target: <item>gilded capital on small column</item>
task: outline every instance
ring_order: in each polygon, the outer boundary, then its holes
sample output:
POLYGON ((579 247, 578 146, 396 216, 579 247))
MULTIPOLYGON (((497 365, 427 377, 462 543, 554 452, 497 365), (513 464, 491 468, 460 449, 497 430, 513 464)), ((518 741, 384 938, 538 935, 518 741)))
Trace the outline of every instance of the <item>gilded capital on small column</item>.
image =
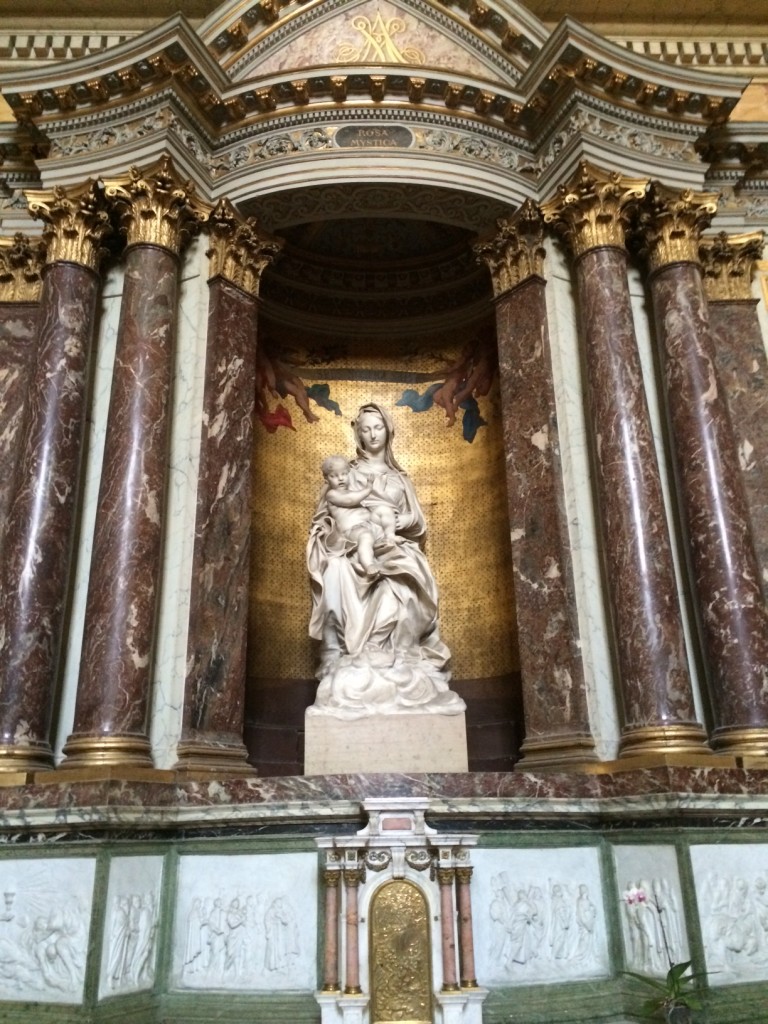
POLYGON ((46 246, 46 264, 61 262, 75 263, 96 272, 107 251, 101 243, 112 231, 101 185, 90 179, 81 187, 67 189, 57 185, 51 190, 25 191, 30 215, 44 221, 43 240, 46 246))
POLYGON ((449 886, 453 884, 455 876, 456 869, 452 867, 438 867, 436 873, 438 884, 441 886, 449 886))
POLYGON ((338 888, 340 883, 341 871, 337 868, 325 868, 323 871, 323 881, 325 886, 329 888, 338 888))
POLYGON ((471 882, 473 871, 473 867, 469 866, 455 868, 457 882, 460 884, 467 885, 471 882))
POLYGON ((158 246, 177 254, 195 233, 210 211, 210 207, 195 198, 195 186, 190 180, 183 181, 176 171, 170 157, 166 155, 147 172, 143 173, 135 166, 130 168, 128 178, 106 181, 104 185, 106 197, 119 215, 122 233, 126 236, 128 246, 139 244, 158 246))
POLYGON ((699 248, 701 231, 708 226, 717 209, 719 197, 717 193, 707 193, 672 189, 653 181, 639 217, 638 232, 640 253, 645 256, 651 273, 667 265, 683 262, 700 263, 699 248))
POLYGON ((626 235, 631 215, 647 192, 648 179, 627 177, 617 172, 608 172, 583 160, 570 182, 560 185, 555 196, 540 206, 545 223, 551 224, 564 239, 574 256, 578 257, 591 250, 602 247, 624 248, 626 235))
POLYGON ((209 280, 220 276, 250 294, 258 295, 261 276, 265 268, 273 261, 283 248, 283 240, 271 236, 259 229, 256 218, 243 219, 226 198, 217 203, 208 220, 210 246, 207 251, 210 261, 209 280))
POLYGON ((699 256, 703 267, 705 289, 708 301, 737 301, 752 300, 751 282, 755 263, 762 258, 764 246, 764 232, 755 232, 733 235, 722 232, 713 237, 702 238, 699 243, 699 256))
POLYGON ((490 271, 496 299, 531 276, 543 277, 544 260, 546 253, 543 243, 543 221, 538 207, 528 198, 515 213, 507 218, 499 218, 496 223, 497 230, 495 234, 476 243, 473 248, 478 263, 486 263, 490 271))
POLYGON ((32 239, 18 232, 13 238, 0 238, 0 302, 34 303, 39 300, 42 282, 42 269, 44 265, 46 249, 41 239, 32 239))

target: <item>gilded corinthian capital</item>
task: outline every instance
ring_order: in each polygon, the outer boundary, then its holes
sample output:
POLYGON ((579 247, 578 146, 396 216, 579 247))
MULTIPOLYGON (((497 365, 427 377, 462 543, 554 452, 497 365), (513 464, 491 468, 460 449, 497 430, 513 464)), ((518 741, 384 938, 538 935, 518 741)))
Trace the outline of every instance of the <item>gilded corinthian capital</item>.
POLYGON ((760 231, 749 233, 732 235, 722 232, 713 237, 703 238, 699 244, 699 254, 704 271, 705 290, 709 301, 735 301, 752 299, 751 284, 755 262, 761 259, 764 246, 764 233, 760 231))
POLYGON ((128 177, 105 182, 105 195, 118 214, 122 231, 126 237, 128 246, 139 244, 156 245, 177 254, 208 216, 209 207, 195 199, 195 186, 190 180, 183 181, 177 173, 170 157, 166 155, 147 172, 143 173, 136 167, 131 166, 128 177))
POLYGON ((543 268, 546 251, 543 246, 543 220, 536 206, 529 198, 511 217, 497 219, 497 231, 494 235, 481 240, 472 247, 479 264, 485 262, 490 270, 495 298, 500 296, 531 276, 543 276, 543 268))
POLYGON ((39 298, 42 280, 41 274, 45 259, 45 245, 40 239, 31 239, 20 233, 11 238, 0 238, 0 302, 36 302, 39 298))
POLYGON ((74 188, 55 187, 51 190, 25 191, 31 216, 44 220, 43 239, 47 249, 46 263, 69 262, 97 271, 106 250, 102 245, 103 240, 112 232, 109 216, 105 207, 103 187, 90 178, 84 185, 74 188))
POLYGON ((641 254, 646 257, 651 272, 673 263, 686 262, 699 262, 699 248, 701 232, 710 222, 717 209, 719 197, 717 193, 702 193, 689 190, 674 190, 655 181, 651 186, 639 217, 637 236, 641 254))
POLYGON ((257 296, 261 275, 268 264, 272 262, 282 249, 284 242, 267 234, 259 229, 255 218, 243 219, 226 198, 218 202, 207 221, 211 247, 206 251, 210 261, 210 279, 220 276, 249 293, 257 296))
POLYGON ((550 223, 563 237, 575 257, 600 247, 624 248, 630 217, 647 192, 648 179, 627 177, 615 172, 608 172, 583 160, 570 182, 560 185, 555 196, 540 206, 546 224, 550 223))

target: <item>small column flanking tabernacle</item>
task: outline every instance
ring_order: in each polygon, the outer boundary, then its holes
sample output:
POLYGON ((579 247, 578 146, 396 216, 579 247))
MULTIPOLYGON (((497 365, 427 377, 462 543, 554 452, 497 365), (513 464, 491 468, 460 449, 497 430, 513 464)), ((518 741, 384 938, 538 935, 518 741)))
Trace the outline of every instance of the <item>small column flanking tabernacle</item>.
POLYGON ((574 257, 578 290, 581 336, 584 344, 593 457, 606 576, 618 655, 624 721, 619 754, 706 751, 706 733, 696 718, 669 531, 636 338, 626 268, 625 232, 630 214, 646 193, 647 180, 632 179, 582 163, 572 181, 560 187, 555 198, 542 205, 543 216, 561 232, 574 257))
POLYGON ((524 767, 576 764, 595 760, 594 744, 591 734, 573 598, 572 569, 567 536, 547 315, 544 273, 543 221, 535 205, 527 200, 516 214, 498 222, 496 235, 475 245, 477 259, 488 264, 494 289, 509 512, 525 722, 525 739, 522 749, 524 767))
POLYGON ((38 318, 37 354, 29 386, 25 428, 19 442, 21 456, 9 511, 0 580, 0 770, 27 770, 52 767, 53 759, 49 736, 69 581, 70 560, 80 484, 88 366, 93 339, 100 282, 98 270, 105 251, 101 243, 111 229, 101 187, 90 181, 77 189, 27 192, 30 213, 46 221, 43 236, 47 251, 38 318))
POLYGON ((357 856, 355 852, 347 851, 343 873, 345 892, 345 976, 344 995, 359 995, 363 992, 360 983, 359 920, 358 902, 359 888, 363 875, 362 868, 357 865, 357 856))
POLYGON ((470 886, 473 868, 468 865, 456 867, 456 881, 459 939, 459 952, 460 984, 462 988, 478 988, 475 970, 472 913, 470 886))
POLYGON ((180 181, 166 156, 146 175, 132 167, 129 179, 106 183, 106 194, 119 215, 127 243, 125 274, 86 607, 83 647, 73 730, 64 748, 68 768, 89 764, 152 765, 148 729, 156 609, 160 589, 165 481, 168 459, 169 413, 177 304, 180 251, 207 211, 194 200, 194 185, 180 181))
POLYGON ((0 464, 4 468, 0 480, 0 556, 5 536, 17 467, 21 456, 20 446, 26 421, 30 380, 36 353, 36 340, 43 266, 45 261, 45 247, 41 239, 32 239, 17 233, 13 238, 0 238, 0 384, 0 464))
MULTIPOLYGON (((455 869, 451 867, 438 866, 436 871, 439 888, 441 915, 441 944, 443 977, 442 990, 446 992, 458 991, 460 987, 458 983, 456 963, 455 923, 454 904, 454 887, 455 869)), ((450 852, 441 850, 441 854, 450 852)))
POLYGON ((339 956, 339 889, 341 877, 340 867, 338 866, 326 867, 323 873, 323 879, 325 890, 325 914, 323 984, 322 991, 326 993, 340 993, 339 956))
POLYGON ((728 236, 725 232, 701 240, 698 250, 704 271, 704 281, 715 348, 716 369, 724 391, 740 468, 745 487, 755 549, 759 565, 764 596, 768 601, 768 414, 768 361, 756 307, 758 301, 752 295, 751 284, 754 265, 762 256, 765 240, 763 231, 728 236))
POLYGON ((251 471, 256 373, 258 290, 262 272, 281 250, 283 244, 260 230, 254 217, 244 221, 226 199, 217 204, 209 219, 210 295, 203 425, 201 446, 183 726, 177 767, 202 771, 252 772, 243 741, 251 510, 251 471))
POLYGON ((715 727, 711 742, 716 749, 739 754, 768 754, 768 614, 761 590, 759 569, 752 541, 747 505, 723 390, 716 371, 715 351, 699 259, 700 232, 717 210, 717 195, 674 190, 655 184, 647 197, 640 222, 640 245, 648 261, 655 323, 662 354, 669 415, 680 484, 680 498, 687 523, 693 573, 705 651, 709 667, 715 727))

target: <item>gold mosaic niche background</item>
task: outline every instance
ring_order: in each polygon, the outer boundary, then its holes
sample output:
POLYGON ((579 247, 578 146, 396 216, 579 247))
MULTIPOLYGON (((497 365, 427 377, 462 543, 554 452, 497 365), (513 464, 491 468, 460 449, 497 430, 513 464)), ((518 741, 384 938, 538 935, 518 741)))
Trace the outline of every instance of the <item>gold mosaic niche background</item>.
MULTIPOLYGON (((501 413, 497 386, 479 405, 488 426, 480 427, 472 444, 462 439, 460 418, 448 429, 444 412, 436 407, 420 414, 395 404, 406 387, 415 386, 421 393, 429 384, 373 381, 377 371, 403 370, 403 361, 360 357, 344 359, 344 369, 365 374, 368 380, 329 380, 322 370, 300 371, 306 384, 329 383, 331 399, 341 405, 342 416, 313 406, 321 421, 310 425, 290 398, 280 401, 290 411, 295 431, 281 427, 270 435, 259 422, 255 424, 248 673, 254 679, 308 679, 314 676, 317 649, 307 633, 311 599, 305 559, 307 533, 322 485, 321 462, 328 454, 341 453, 353 458, 355 452, 351 421, 360 405, 372 401, 389 409, 395 421, 395 456, 413 481, 427 521, 427 555, 439 587, 441 636, 451 650, 453 676, 457 679, 477 679, 503 675, 518 668, 514 603, 505 481, 501 413)), ((409 371, 433 373, 435 361, 426 357, 418 366, 408 359, 409 371)))

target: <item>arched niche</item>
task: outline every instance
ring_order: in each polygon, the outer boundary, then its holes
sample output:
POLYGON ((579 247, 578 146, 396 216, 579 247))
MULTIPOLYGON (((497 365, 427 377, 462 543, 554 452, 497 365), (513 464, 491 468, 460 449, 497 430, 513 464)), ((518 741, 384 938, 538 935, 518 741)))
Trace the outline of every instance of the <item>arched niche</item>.
MULTIPOLYGON (((260 292, 258 393, 253 456, 253 504, 245 734, 251 760, 262 774, 293 774, 302 772, 304 709, 314 701, 316 651, 308 635, 309 591, 304 544, 322 481, 320 462, 335 451, 354 456, 350 421, 361 404, 376 400, 391 410, 395 419, 397 458, 412 477, 428 521, 427 553, 440 587, 442 636, 452 650, 453 686, 466 701, 470 769, 507 770, 513 765, 522 735, 522 715, 500 400, 495 359, 496 342, 490 280, 473 256, 472 243, 483 224, 451 223, 442 211, 460 204, 462 197, 442 190, 362 184, 343 193, 325 188, 260 200, 252 206, 263 226, 286 240, 282 255, 263 275, 260 292), (483 361, 483 381, 451 422, 432 395, 467 374, 483 361)), ((499 209, 483 200, 477 205, 486 217, 499 209)))

